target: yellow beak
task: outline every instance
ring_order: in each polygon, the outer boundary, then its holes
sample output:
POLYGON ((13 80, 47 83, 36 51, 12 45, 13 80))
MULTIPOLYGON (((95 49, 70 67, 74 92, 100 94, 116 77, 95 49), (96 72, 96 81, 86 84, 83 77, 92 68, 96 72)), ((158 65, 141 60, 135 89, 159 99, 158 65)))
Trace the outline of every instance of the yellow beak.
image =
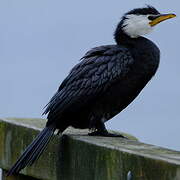
POLYGON ((174 14, 161 14, 156 16, 155 17, 149 24, 152 26, 154 26, 160 23, 161 22, 171 18, 173 18, 177 16, 174 14))

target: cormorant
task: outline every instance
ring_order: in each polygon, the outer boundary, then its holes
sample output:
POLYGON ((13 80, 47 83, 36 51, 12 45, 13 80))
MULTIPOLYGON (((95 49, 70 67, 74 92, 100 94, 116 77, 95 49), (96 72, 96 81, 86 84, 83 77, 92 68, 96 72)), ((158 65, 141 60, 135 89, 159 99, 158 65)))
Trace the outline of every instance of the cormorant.
POLYGON ((155 25, 165 20, 175 17, 175 14, 161 14, 153 6, 145 6, 147 7, 134 9, 124 14, 115 31, 114 36, 116 44, 112 45, 106 45, 94 48, 87 52, 78 64, 74 67, 72 69, 60 86, 58 90, 47 105, 44 114, 48 114, 47 118, 48 120, 46 126, 35 139, 27 148, 22 155, 10 170, 9 169, 8 175, 15 174, 28 165, 30 165, 41 155, 54 133, 56 128, 60 134, 69 126, 77 128, 89 128, 92 132, 88 135, 111 136, 118 136, 110 133, 106 130, 104 123, 119 113, 131 103, 146 85, 156 72, 159 64, 160 54, 159 48, 151 41, 143 37, 142 36, 152 31, 155 25))

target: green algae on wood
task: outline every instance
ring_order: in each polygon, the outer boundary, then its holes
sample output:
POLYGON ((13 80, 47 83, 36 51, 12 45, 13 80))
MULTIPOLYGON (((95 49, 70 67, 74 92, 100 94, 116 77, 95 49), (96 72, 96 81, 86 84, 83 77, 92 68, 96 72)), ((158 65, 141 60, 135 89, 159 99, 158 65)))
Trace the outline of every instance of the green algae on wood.
MULTIPOLYGON (((34 178, 46 180, 85 180, 126 180, 129 172, 130 172, 134 180, 176 180, 180 179, 180 152, 174 151, 159 147, 142 143, 135 138, 130 138, 129 140, 120 138, 102 137, 92 137, 87 135, 87 130, 83 130, 83 131, 68 129, 63 136, 55 136, 37 162, 30 167, 24 169, 21 173, 34 178)), ((24 150, 32 141, 38 133, 44 126, 46 122, 45 120, 37 119, 4 119, 0 120, 0 167, 4 169, 8 170, 24 150)))

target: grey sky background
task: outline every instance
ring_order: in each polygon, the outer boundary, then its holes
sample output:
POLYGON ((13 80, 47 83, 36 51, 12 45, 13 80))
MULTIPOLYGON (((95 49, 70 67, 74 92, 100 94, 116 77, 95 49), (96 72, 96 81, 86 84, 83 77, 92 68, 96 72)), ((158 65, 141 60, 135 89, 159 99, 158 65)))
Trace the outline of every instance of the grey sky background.
MULTIPOLYGON (((121 16, 130 9, 148 4, 155 6, 160 12, 180 14, 180 5, 179 0, 169 1, 158 1, 152 0, 146 1, 128 0, 124 1, 116 0, 112 1, 96 0, 87 1, 81 0, 72 1, 68 0, 55 0, 51 1, 43 0, 33 0, 29 1, 19 0, 0 0, 0 82, 1 86, 0 91, 0 117, 41 117, 42 109, 52 96, 69 71, 90 48, 101 45, 114 44, 113 32, 121 16)), ((154 144, 178 150, 180 150, 180 120, 179 116, 180 106, 180 56, 179 17, 162 23, 156 27, 153 33, 147 36, 156 43, 161 50, 161 63, 158 71, 156 75, 133 103, 120 114, 107 123, 107 127, 114 130, 118 130, 133 134, 143 142, 154 144)))

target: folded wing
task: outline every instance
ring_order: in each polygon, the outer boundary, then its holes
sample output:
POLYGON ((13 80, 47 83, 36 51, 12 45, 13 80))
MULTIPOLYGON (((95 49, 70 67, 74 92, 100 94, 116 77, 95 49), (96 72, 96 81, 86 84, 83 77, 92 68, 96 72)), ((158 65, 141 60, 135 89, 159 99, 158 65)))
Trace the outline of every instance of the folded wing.
POLYGON ((60 86, 58 90, 52 98, 48 104, 44 113, 44 114, 48 114, 48 120, 52 121, 51 120, 61 116, 62 112, 63 112, 69 108, 80 108, 90 101, 94 100, 104 92, 107 91, 108 87, 126 77, 129 70, 134 61, 129 51, 125 48, 120 46, 114 45, 109 45, 107 46, 102 46, 94 48, 85 54, 85 55, 77 65, 71 70, 69 74, 60 86))

